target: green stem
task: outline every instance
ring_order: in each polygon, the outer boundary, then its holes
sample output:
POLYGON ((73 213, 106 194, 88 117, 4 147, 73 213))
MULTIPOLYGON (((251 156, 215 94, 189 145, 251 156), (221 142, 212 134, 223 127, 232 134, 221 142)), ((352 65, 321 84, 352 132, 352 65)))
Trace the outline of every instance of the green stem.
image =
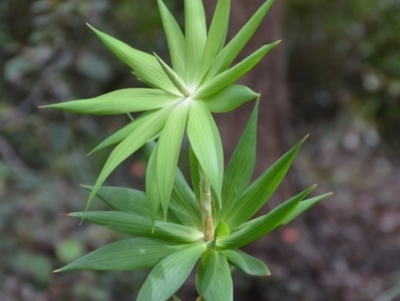
POLYGON ((210 182, 209 181, 201 167, 199 165, 200 185, 200 203, 199 205, 202 219, 202 223, 204 227, 204 240, 209 241, 213 239, 214 235, 213 223, 212 214, 212 202, 210 182))

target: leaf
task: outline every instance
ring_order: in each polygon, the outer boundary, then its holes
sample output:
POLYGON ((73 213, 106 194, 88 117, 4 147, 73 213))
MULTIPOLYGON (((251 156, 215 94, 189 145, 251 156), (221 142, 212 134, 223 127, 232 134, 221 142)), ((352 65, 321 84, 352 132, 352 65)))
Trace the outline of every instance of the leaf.
POLYGON ((239 225, 251 218, 269 199, 281 182, 294 159, 301 145, 308 136, 306 136, 293 148, 279 159, 252 184, 244 193, 234 200, 230 208, 221 218, 224 222, 228 224, 231 229, 235 229, 239 225))
POLYGON ((182 301, 175 295, 171 296, 173 297, 174 301, 182 301))
POLYGON ((204 103, 200 101, 192 101, 189 114, 187 130, 192 149, 198 160, 212 187, 220 208, 221 206, 221 194, 223 171, 223 155, 221 139, 213 117, 206 107, 204 103))
POLYGON ((159 261, 173 253, 185 247, 185 245, 167 244, 164 241, 146 238, 132 238, 109 244, 94 251, 55 271, 56 272, 62 272, 78 270, 113 270, 126 271, 137 270, 151 267, 157 264, 159 261))
POLYGON ((186 45, 185 43, 186 55, 185 59, 186 77, 186 82, 189 86, 193 84, 193 82, 197 68, 199 68, 201 61, 202 54, 206 43, 207 36, 206 21, 204 9, 203 5, 202 0, 184 0, 185 10, 185 37, 186 45))
POLYGON ((161 196, 161 203, 164 213, 164 218, 166 218, 169 201, 174 183, 174 176, 176 172, 179 155, 184 132, 185 130, 189 106, 186 102, 179 105, 171 114, 166 123, 158 143, 159 145, 159 150, 157 154, 157 179, 160 198, 161 196))
POLYGON ((217 226, 215 230, 215 240, 226 237, 230 235, 230 230, 228 226, 222 221, 220 221, 217 226))
POLYGON ((176 72, 181 78, 185 78, 185 39, 183 34, 178 24, 170 12, 165 5, 162 0, 158 0, 158 4, 161 17, 164 29, 166 35, 171 59, 173 68, 176 72))
POLYGON ((189 147, 189 155, 190 169, 192 184, 193 189, 196 197, 196 201, 199 202, 200 200, 200 182, 199 167, 199 163, 192 149, 192 147, 189 147))
POLYGON ((51 108, 84 114, 101 115, 109 115, 151 110, 156 109, 173 104, 180 100, 180 97, 161 90, 144 88, 135 88, 133 89, 124 89, 112 92, 93 98, 88 99, 71 101, 43 106, 41 108, 51 108))
MULTIPOLYGON (((120 187, 101 187, 98 191, 96 195, 98 197, 110 207, 114 210, 127 213, 135 213, 148 218, 150 217, 149 212, 146 196, 144 192, 133 189, 124 188, 120 187)), ((179 219, 172 213, 168 215, 167 221, 174 223, 181 223, 179 219)), ((158 220, 164 220, 160 211, 157 217, 158 220)), ((91 191, 93 187, 89 186, 82 186, 91 191)))
POLYGON ((231 85, 210 96, 202 99, 209 110, 214 113, 224 113, 232 110, 238 107, 248 101, 255 98, 260 95, 248 88, 244 86, 240 85, 231 85))
POLYGON ((163 127, 169 114, 173 108, 173 106, 170 107, 164 108, 152 113, 151 116, 135 128, 130 135, 117 146, 110 155, 105 164, 97 180, 89 197, 85 210, 86 213, 97 191, 112 171, 123 161, 138 149, 144 144, 163 127))
MULTIPOLYGON (((92 223, 104 226, 112 230, 122 233, 128 234, 133 236, 146 237, 165 240, 169 242, 191 243, 203 237, 203 233, 196 230, 195 229, 180 225, 162 221, 156 221, 154 227, 154 232, 150 219, 136 214, 131 214, 115 211, 91 211, 86 213, 85 220, 92 223)), ((84 212, 69 213, 68 216, 81 218, 84 214, 84 212)))
POLYGON ((137 301, 165 301, 173 295, 182 285, 189 275, 193 268, 199 257, 204 251, 206 248, 204 243, 200 245, 192 246, 174 253, 165 258, 156 265, 151 272, 140 290, 137 301))
POLYGON ((270 272, 264 263, 260 260, 246 253, 239 250, 225 250, 221 252, 226 256, 226 257, 231 264, 242 271, 248 274, 256 276, 269 276, 270 272))
POLYGON ((233 301, 233 288, 232 279, 228 263, 226 257, 222 254, 214 250, 208 249, 202 256, 201 262, 199 266, 196 278, 196 287, 200 295, 204 300, 211 301, 233 301))
POLYGON ((131 67, 137 76, 150 84, 173 94, 179 95, 179 91, 174 86, 164 72, 154 56, 141 51, 137 50, 118 40, 96 29, 88 24, 88 25, 108 48, 122 61, 130 67, 131 67))
POLYGON ((229 237, 220 240, 216 243, 219 247, 228 249, 239 248, 248 244, 258 239, 271 231, 278 226, 280 222, 293 211, 303 198, 315 188, 315 185, 297 195, 275 208, 267 214, 243 224, 234 231, 229 237))
POLYGON ((274 2, 274 0, 269 0, 264 3, 245 25, 238 33, 228 44, 217 56, 214 61, 206 77, 206 81, 207 80, 227 69, 236 57, 247 43, 254 33, 267 13, 274 2))
MULTIPOLYGON (((203 232, 203 227, 201 223, 200 213, 199 212, 197 203, 194 196, 193 192, 190 188, 186 180, 178 167, 175 174, 175 179, 173 188, 172 193, 172 197, 170 201, 169 208, 181 222, 183 224, 189 227, 195 228, 203 232)), ((145 144, 143 148, 147 157, 149 157, 155 146, 155 142, 145 144)))
POLYGON ((233 205, 235 200, 245 191, 248 186, 252 176, 255 164, 256 150, 257 122, 259 99, 257 101, 254 108, 247 125, 226 169, 223 181, 222 193, 223 207, 218 216, 223 218, 233 205))
POLYGON ((230 69, 219 74, 202 84, 198 90, 194 93, 193 97, 201 99, 217 92, 238 80, 256 65, 264 56, 266 54, 280 42, 280 41, 264 46, 230 69))
POLYGON ((158 187, 158 174, 157 176, 158 168, 158 158, 157 153, 158 155, 159 144, 157 144, 151 154, 148 164, 146 175, 146 194, 150 217, 153 227, 155 224, 156 218, 159 213, 159 211, 161 204, 161 200, 160 191, 158 187))
POLYGON ((316 204, 328 197, 333 195, 333 193, 327 193, 322 195, 305 200, 299 203, 299 205, 284 219, 280 222, 278 226, 282 226, 287 224, 289 223, 299 216, 316 204))
POLYGON ((216 7, 211 24, 203 54, 202 53, 201 64, 197 70, 195 82, 200 82, 203 77, 210 67, 214 59, 225 43, 228 27, 230 8, 231 0, 219 0, 216 7))

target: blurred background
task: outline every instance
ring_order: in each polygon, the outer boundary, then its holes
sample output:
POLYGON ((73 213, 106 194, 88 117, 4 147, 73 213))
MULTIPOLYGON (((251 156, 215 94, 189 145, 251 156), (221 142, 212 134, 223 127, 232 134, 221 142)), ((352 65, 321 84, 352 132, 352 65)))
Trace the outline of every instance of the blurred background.
MULTIPOLYGON (((256 176, 305 135, 311 134, 301 150, 285 182, 265 210, 314 183, 319 184, 316 193, 334 191, 334 195, 291 224, 269 235, 245 249, 265 261, 272 273, 269 278, 254 278, 234 271, 235 300, 296 301, 381 301, 400 300, 400 0, 287 0, 277 2, 243 53, 242 58, 262 45, 280 39, 284 40, 242 82, 263 93, 260 117, 256 176)), ((157 53, 167 60, 168 52, 155 0, 1 0, 0 8, 0 301, 60 301, 64 300, 113 301, 134 300, 147 272, 81 272, 53 274, 53 270, 94 249, 124 237, 106 229, 86 224, 64 216, 67 212, 83 210, 88 194, 79 184, 92 184, 109 154, 109 149, 86 158, 87 153, 104 139, 128 122, 127 116, 94 117, 37 109, 39 105, 91 97, 122 88, 140 86, 128 68, 110 53, 86 26, 86 22, 138 49, 157 53)), ((253 104, 248 104, 231 113, 216 116, 228 158, 240 136, 253 104)), ((107 184, 143 188, 145 167, 139 152, 115 171, 107 184)), ((264 1, 260 0, 233 0, 230 38, 264 1)), ((183 301, 196 299, 192 278, 178 293, 183 301)), ((168 0, 168 5, 183 24, 183 1, 168 0)), ((204 0, 208 16, 213 12, 216 0, 204 0)), ((91 209, 106 208, 96 200, 91 209)), ((180 166, 187 171, 184 155, 180 166)))

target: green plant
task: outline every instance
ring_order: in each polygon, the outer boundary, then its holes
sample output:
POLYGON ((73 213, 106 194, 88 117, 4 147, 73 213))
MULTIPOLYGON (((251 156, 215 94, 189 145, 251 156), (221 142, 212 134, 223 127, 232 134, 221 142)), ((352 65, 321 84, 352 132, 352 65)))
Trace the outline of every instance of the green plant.
POLYGON ((262 47, 243 61, 230 68, 232 62, 257 28, 274 1, 266 1, 238 34, 225 46, 230 4, 230 0, 219 0, 210 28, 207 34, 202 0, 185 0, 185 36, 161 0, 157 0, 168 41, 172 64, 172 69, 160 58, 139 51, 91 27, 108 48, 130 67, 139 79, 153 88, 128 89, 116 91, 91 99, 54 104, 47 107, 87 114, 104 115, 147 111, 100 144, 93 152, 118 143, 108 159, 94 186, 86 186, 91 192, 85 211, 68 214, 136 237, 107 245, 56 271, 88 269, 97 270, 132 270, 154 267, 139 293, 138 300, 149 301, 167 300, 176 292, 189 275, 197 261, 201 258, 195 283, 201 300, 211 301, 233 300, 233 289, 230 265, 252 275, 270 275, 265 263, 237 249, 284 225, 315 204, 331 194, 326 194, 303 201, 314 186, 288 200, 264 216, 249 220, 267 201, 279 185, 291 164, 304 139, 277 161, 249 187, 255 162, 256 135, 259 95, 248 88, 233 83, 252 68, 277 42, 262 47), (222 145, 218 130, 211 114, 229 111, 254 98, 258 98, 252 115, 227 169, 224 174, 222 145), (100 187, 108 176, 123 160, 142 147, 147 157, 146 193, 131 189, 115 187, 100 187), (190 165, 193 191, 176 165, 185 128, 190 142, 190 165), (111 207, 114 211, 95 212, 87 211, 95 195, 111 207))

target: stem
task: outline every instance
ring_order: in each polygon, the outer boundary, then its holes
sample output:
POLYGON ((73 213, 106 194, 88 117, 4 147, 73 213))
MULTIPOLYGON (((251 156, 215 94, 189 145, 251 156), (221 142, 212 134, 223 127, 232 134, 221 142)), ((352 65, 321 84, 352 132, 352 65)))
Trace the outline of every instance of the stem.
POLYGON ((204 225, 204 241, 211 241, 214 237, 214 233, 212 215, 212 199, 211 194, 210 183, 204 172, 199 165, 200 185, 200 205, 199 203, 203 227, 204 225))

